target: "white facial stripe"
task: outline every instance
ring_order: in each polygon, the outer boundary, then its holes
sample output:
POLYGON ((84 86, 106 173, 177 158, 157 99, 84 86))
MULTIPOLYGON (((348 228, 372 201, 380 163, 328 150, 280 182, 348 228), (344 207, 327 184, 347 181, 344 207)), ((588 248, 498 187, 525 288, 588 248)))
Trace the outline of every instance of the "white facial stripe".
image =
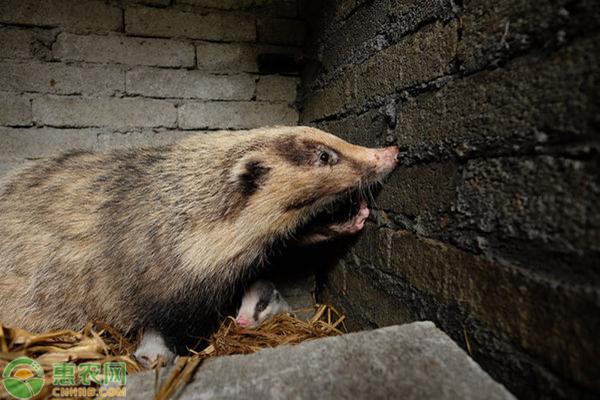
POLYGON ((259 300, 258 294, 254 291, 247 291, 242 299, 242 303, 238 312, 238 316, 243 316, 248 319, 253 319, 254 311, 259 300))

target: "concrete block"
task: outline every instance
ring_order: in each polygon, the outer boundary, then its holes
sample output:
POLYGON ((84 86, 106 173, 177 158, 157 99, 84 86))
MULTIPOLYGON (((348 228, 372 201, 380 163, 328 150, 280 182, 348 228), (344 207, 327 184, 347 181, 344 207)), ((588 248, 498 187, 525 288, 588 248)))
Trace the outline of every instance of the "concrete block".
POLYGON ((0 92, 0 125, 11 126, 28 126, 32 124, 32 117, 31 104, 30 100, 27 96, 23 96, 17 93, 0 92))
POLYGON ((425 223, 424 219, 434 218, 437 226, 443 226, 448 224, 447 215, 450 211, 451 206, 455 204, 456 198, 456 187, 458 179, 458 173, 456 165, 450 162, 432 163, 407 167, 401 167, 392 173, 377 198, 378 208, 389 210, 411 217, 419 217, 421 226, 425 223))
POLYGON ((0 22, 9 24, 30 25, 49 27, 60 26, 79 31, 116 31, 122 28, 122 10, 103 1, 87 0, 72 1, 68 0, 3 0, 0 4, 0 22))
POLYGON ((184 129, 244 129, 264 126, 283 125, 296 125, 298 121, 298 114, 296 110, 284 103, 248 102, 206 102, 204 103, 193 103, 185 104, 179 107, 179 126, 184 129))
MULTIPOLYGON (((314 340, 294 346, 283 346, 244 356, 238 355, 207 360, 200 368, 193 379, 177 396, 183 400, 218 398, 223 399, 245 398, 268 399, 300 398, 305 399, 345 399, 354 398, 385 399, 401 397, 406 400, 427 399, 515 399, 508 391, 489 376, 460 348, 431 322, 417 322, 410 324, 314 340)), ((133 399, 145 399, 152 396, 154 384, 154 371, 128 377, 127 393, 133 399)))
POLYGON ((301 46, 304 42, 306 35, 306 26, 304 21, 292 19, 268 17, 259 17, 257 23, 258 37, 258 41, 262 43, 283 44, 301 46))
POLYGON ((262 75, 257 82, 256 93, 256 99, 260 101, 262 100, 267 101, 285 101, 292 104, 296 99, 297 92, 297 88, 300 82, 299 78, 295 77, 291 77, 274 75, 262 75))
POLYGON ((21 62, 5 61, 0 63, 0 90, 18 92, 34 92, 64 94, 109 95, 124 91, 124 73, 120 68, 112 66, 78 66, 59 63, 21 62))
POLYGON ((174 0, 178 3, 182 4, 186 4, 198 7, 207 8, 212 8, 224 10, 242 10, 251 8, 255 4, 256 0, 174 0))
POLYGON ((457 32, 455 22, 446 25, 438 24, 428 27, 379 52, 365 62, 349 68, 339 78, 307 98, 303 114, 303 120, 310 121, 321 119, 328 116, 342 113, 345 109, 360 109, 365 103, 413 86, 427 82, 451 73, 457 40, 457 32))
POLYGON ((256 37, 255 17, 250 14, 220 13, 208 13, 198 14, 173 10, 165 10, 150 8, 131 8, 125 10, 125 30, 127 34, 144 36, 181 37, 218 41, 254 41, 256 37))
POLYGON ((139 38, 119 36, 77 35, 64 33, 59 35, 53 50, 54 57, 68 61, 82 61, 100 63, 115 63, 131 65, 141 65, 175 67, 194 67, 195 50, 193 44, 172 40, 145 38, 139 38))
POLYGON ((149 68, 134 68, 126 73, 126 87, 127 93, 144 95, 150 97, 193 98, 207 100, 251 100, 255 90, 255 77, 248 75, 211 75, 198 71, 149 68))
POLYGON ((33 57, 33 53, 32 44, 34 36, 31 30, 20 29, 2 28, 0 31, 0 58, 13 59, 29 59, 33 57))
POLYGON ((170 5, 174 1, 172 0, 129 0, 134 3, 156 7, 166 7, 170 5))
MULTIPOLYGON (((323 289, 323 301, 329 304, 335 304, 340 307, 342 313, 347 316, 347 328, 352 331, 358 331, 376 327, 395 325, 414 321, 418 319, 410 308, 410 302, 403 297, 390 295, 380 287, 372 273, 375 268, 360 267, 353 265, 358 261, 368 265, 368 259, 364 258, 364 254, 357 255, 351 254, 326 271, 327 284, 323 289), (370 273, 360 273, 363 271, 370 273)), ((388 233, 386 229, 385 235, 377 236, 389 247, 388 233)), ((397 291, 404 293, 405 287, 398 285, 397 291)), ((389 250, 384 258, 389 259, 389 250)))
POLYGON ((196 44, 196 51, 197 65, 198 69, 203 70, 217 72, 258 72, 257 59, 257 49, 253 44, 227 43, 200 42, 196 44))
POLYGON ((381 51, 383 46, 396 44, 404 37, 437 20, 447 21, 453 17, 452 2, 447 0, 395 1, 388 1, 381 3, 377 3, 361 0, 336 1, 333 9, 329 11, 330 15, 322 29, 326 31, 319 36, 323 41, 320 60, 323 66, 323 76, 329 79, 332 74, 337 74, 340 68, 363 63, 367 59, 381 51), (344 19, 343 23, 339 23, 339 19, 344 19))
POLYGON ((598 58, 592 55, 600 53, 600 42, 597 37, 591 37, 549 54, 534 54, 514 60, 503 68, 483 72, 450 82, 438 91, 427 93, 417 97, 412 101, 400 103, 397 110, 397 123, 396 134, 399 145, 407 148, 407 156, 417 159, 438 157, 442 155, 455 155, 466 157, 472 154, 519 150, 520 146, 532 146, 574 139, 578 136, 595 135, 600 113, 600 105, 596 100, 600 87, 600 67, 598 58))
POLYGON ((477 319, 514 341, 526 351, 579 382, 597 386, 598 366, 594 361, 600 356, 600 350, 595 346, 597 333, 594 327, 600 323, 600 311, 594 295, 582 287, 559 284, 560 289, 556 290, 557 282, 543 278, 538 274, 525 274, 510 266, 492 264, 477 257, 440 242, 415 236, 411 233, 400 231, 394 235, 390 267, 385 271, 399 277, 418 289, 446 302, 460 301, 462 307, 466 307, 477 319))
MULTIPOLYGON (((367 147, 383 147, 387 145, 386 137, 388 136, 389 126, 389 117, 385 110, 373 109, 359 115, 349 115, 343 118, 329 119, 319 122, 317 127, 341 137, 346 140, 352 143, 367 147)), ((306 118, 304 112, 301 117, 306 118)), ((302 123, 311 122, 303 120, 302 123)))
POLYGON ((359 106, 374 98, 391 94, 399 90, 432 80, 450 73, 452 69, 452 62, 456 55, 455 51, 458 39, 456 22, 444 25, 440 23, 425 28, 378 53, 354 69, 354 80, 355 93, 352 99, 353 106, 359 106))
MULTIPOLYGON (((549 156, 531 157, 502 157, 485 160, 469 160, 462 171, 461 181, 456 190, 457 196, 455 208, 457 221, 464 230, 478 231, 479 236, 494 241, 499 241, 507 247, 507 243, 516 242, 530 264, 535 265, 537 248, 542 246, 550 253, 568 253, 600 252, 600 181, 589 178, 599 173, 596 163, 549 156), (527 253, 523 248, 523 243, 530 243, 534 250, 527 253)), ((570 265, 568 271, 586 272, 582 265, 570 265)), ((587 271, 592 277, 594 271, 587 271)), ((559 272, 553 267, 554 272, 559 272)))
POLYGON ((284 17, 293 18, 298 17, 299 5, 297 0, 255 0, 255 8, 256 12, 265 15, 279 16, 284 17))
POLYGON ((561 45, 576 38, 595 31, 600 22, 600 5, 595 0, 579 0, 575 6, 567 1, 542 0, 534 2, 526 0, 506 0, 494 2, 472 0, 464 3, 461 18, 462 33, 457 52, 462 71, 480 70, 489 65, 496 65, 503 60, 526 52, 533 47, 543 44, 547 46, 551 43, 561 45))
POLYGON ((351 80, 347 77, 334 81, 324 88, 309 94, 303 104, 302 119, 305 122, 311 122, 333 115, 339 114, 346 110, 346 105, 353 94, 354 89, 351 80))
POLYGON ((298 7, 297 0, 176 0, 178 4, 182 4, 204 8, 211 8, 230 11, 233 10, 247 10, 259 13, 263 15, 272 15, 288 17, 296 17, 298 12, 298 7))
POLYGON ((128 127, 172 127, 176 125, 177 115, 175 106, 171 103, 166 101, 136 98, 92 98, 70 97, 41 97, 33 100, 33 113, 36 124, 59 127, 91 127, 104 126, 117 128, 128 127))

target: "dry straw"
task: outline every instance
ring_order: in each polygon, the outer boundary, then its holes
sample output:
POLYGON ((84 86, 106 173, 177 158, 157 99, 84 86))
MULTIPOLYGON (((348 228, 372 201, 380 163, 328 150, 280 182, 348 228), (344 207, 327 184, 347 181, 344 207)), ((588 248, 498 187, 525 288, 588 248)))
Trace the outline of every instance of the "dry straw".
MULTIPOLYGON (((156 400, 165 400, 169 398, 187 383, 203 360, 213 357, 237 354, 250 354, 265 348, 296 344, 313 339, 341 334, 346 330, 344 324, 345 317, 340 314, 330 305, 315 306, 315 314, 305 322, 291 314, 282 314, 265 322, 255 329, 240 328, 231 317, 225 320, 216 333, 211 336, 208 341, 209 345, 200 352, 191 351, 191 356, 179 358, 173 370, 161 387, 156 386, 156 400)), ((132 356, 138 340, 121 334, 113 328, 100 322, 89 323, 81 332, 66 330, 41 334, 33 334, 17 328, 0 327, 0 374, 11 360, 25 355, 35 360, 44 368, 46 384, 37 399, 51 399, 53 364, 59 362, 71 362, 77 364, 84 362, 94 362, 121 361, 126 363, 128 375, 143 370, 132 356)), ((12 399, 0 384, 0 399, 12 399)))

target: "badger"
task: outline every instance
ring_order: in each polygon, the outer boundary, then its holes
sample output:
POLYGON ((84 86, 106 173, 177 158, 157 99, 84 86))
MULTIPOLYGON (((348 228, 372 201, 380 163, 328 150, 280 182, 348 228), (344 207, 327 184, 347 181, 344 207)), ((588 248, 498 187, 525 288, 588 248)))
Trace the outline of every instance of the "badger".
POLYGON ((256 327, 266 320, 280 314, 291 311, 291 307, 276 288, 273 282, 265 280, 258 280, 251 285, 244 293, 235 321, 239 326, 244 327, 252 328, 256 327))
MULTIPOLYGON (((276 288, 274 283, 266 280, 260 279, 251 284, 244 292, 235 321, 240 327, 247 328, 255 328, 265 321, 277 315, 292 311, 291 307, 276 288)), ((172 363, 176 359, 175 349, 169 348, 163 336, 158 332, 152 330, 145 333, 134 354, 135 358, 142 367, 150 369, 160 365, 164 366, 172 363)))
POLYGON ((247 283, 266 262, 273 245, 293 240, 302 243, 313 243, 360 231, 368 214, 368 205, 362 202, 358 211, 348 222, 335 224, 313 232, 303 230, 303 237, 296 237, 297 230, 325 207, 351 191, 380 181, 396 167, 398 147, 374 149, 353 145, 333 135, 312 127, 275 127, 242 131, 194 135, 173 144, 151 148, 117 150, 101 153, 86 151, 70 151, 17 172, 5 179, 0 189, 0 323, 37 332, 67 328, 80 330, 89 320, 101 320, 126 333, 142 329, 157 333, 171 344, 198 335, 231 298, 235 288, 247 283))

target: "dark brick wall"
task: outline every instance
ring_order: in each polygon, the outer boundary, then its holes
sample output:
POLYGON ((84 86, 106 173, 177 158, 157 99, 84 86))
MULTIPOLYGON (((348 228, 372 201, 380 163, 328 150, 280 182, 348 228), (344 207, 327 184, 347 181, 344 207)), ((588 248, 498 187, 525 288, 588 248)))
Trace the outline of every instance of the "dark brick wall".
POLYGON ((303 77, 301 122, 321 127, 356 143, 372 146, 396 143, 403 148, 403 163, 378 195, 372 220, 348 254, 318 278, 320 299, 340 305, 356 330, 429 318, 453 337, 494 377, 521 398, 591 398, 600 393, 600 143, 600 3, 595 0, 552 1, 341 0, 309 3, 310 38, 309 61, 303 77))

